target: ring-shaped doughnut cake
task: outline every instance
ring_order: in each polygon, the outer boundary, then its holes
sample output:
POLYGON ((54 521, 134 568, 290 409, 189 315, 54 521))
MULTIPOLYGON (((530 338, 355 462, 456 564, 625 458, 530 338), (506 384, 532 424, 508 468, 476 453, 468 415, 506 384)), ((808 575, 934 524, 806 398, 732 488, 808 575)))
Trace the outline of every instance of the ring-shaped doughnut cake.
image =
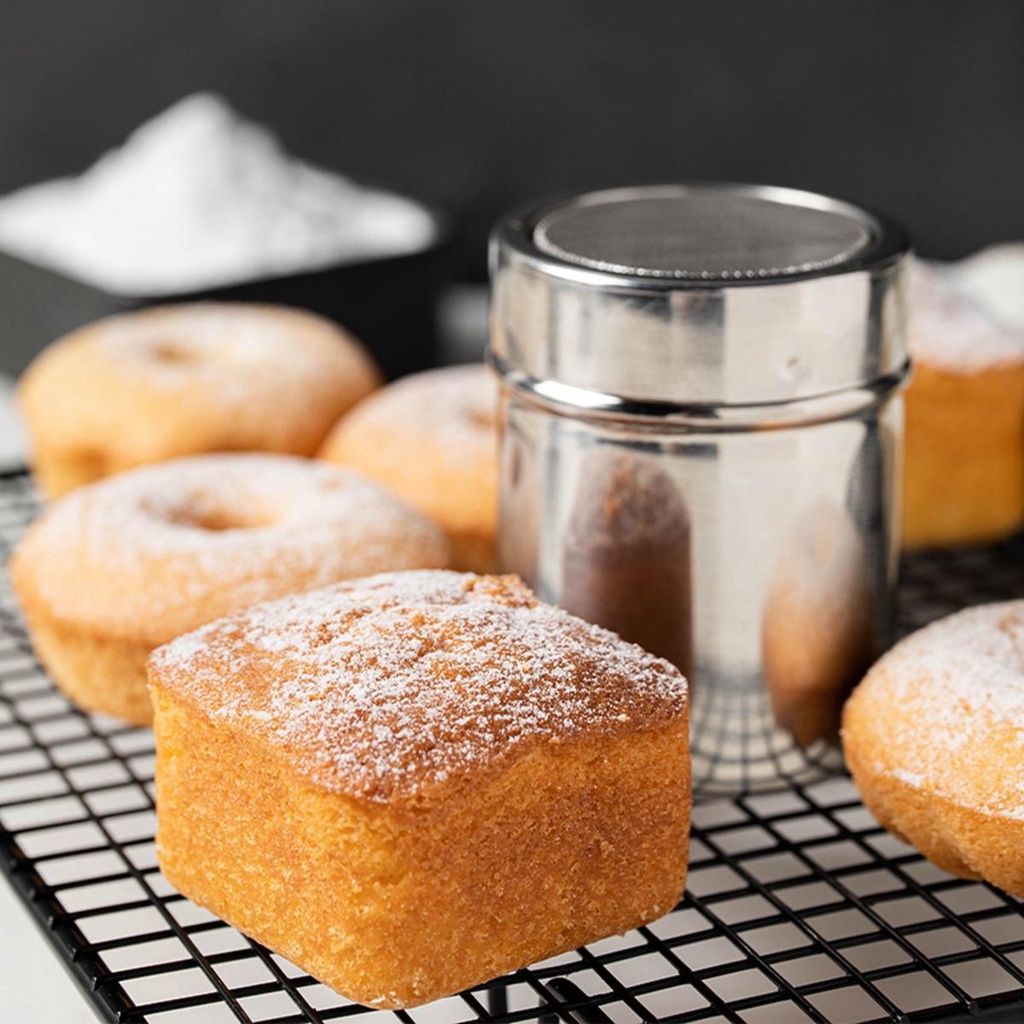
POLYGON ((31 463, 37 483, 48 497, 56 497, 80 485, 140 465, 205 452, 253 450, 312 456, 337 418, 382 382, 380 372, 361 344, 335 324, 302 310, 251 304, 199 303, 152 308, 99 320, 48 346, 32 363, 19 383, 18 398, 28 431, 31 463))
POLYGON ((265 600, 384 570, 445 567, 448 559, 447 541, 438 527, 377 486, 349 470, 297 457, 242 453, 192 457, 134 470, 77 490, 52 505, 30 529, 16 549, 11 565, 12 585, 23 609, 37 654, 60 687, 80 706, 143 724, 152 719, 145 675, 146 658, 154 648, 200 625, 265 600))

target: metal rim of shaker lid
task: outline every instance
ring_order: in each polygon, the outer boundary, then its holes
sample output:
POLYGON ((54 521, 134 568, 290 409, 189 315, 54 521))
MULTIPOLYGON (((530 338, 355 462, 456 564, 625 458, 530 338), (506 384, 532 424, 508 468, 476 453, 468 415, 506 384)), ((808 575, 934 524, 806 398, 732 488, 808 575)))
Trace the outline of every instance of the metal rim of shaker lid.
POLYGON ((796 281, 885 266, 909 252, 911 242, 901 226, 882 214, 817 193, 778 186, 735 183, 694 182, 690 183, 617 188, 564 197, 518 210, 501 221, 496 234, 503 246, 541 273, 596 287, 670 289, 725 288, 791 283, 796 281), (646 200, 695 197, 700 195, 755 200, 799 210, 832 214, 859 228, 860 244, 847 244, 831 256, 784 266, 712 271, 638 267, 569 253, 552 236, 551 226, 563 214, 597 206, 611 206, 632 199, 646 200))

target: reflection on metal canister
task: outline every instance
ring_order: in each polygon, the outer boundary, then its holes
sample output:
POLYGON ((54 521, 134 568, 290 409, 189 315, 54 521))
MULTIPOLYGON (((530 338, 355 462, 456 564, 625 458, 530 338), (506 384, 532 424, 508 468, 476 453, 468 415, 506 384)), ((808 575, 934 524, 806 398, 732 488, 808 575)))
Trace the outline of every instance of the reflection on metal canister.
POLYGON ((842 703, 880 651, 872 619, 871 588, 866 569, 863 544, 849 515, 835 504, 822 500, 797 518, 789 540, 785 543, 765 596, 761 635, 764 679, 776 723, 791 734, 802 748, 821 740, 837 740, 842 703))
POLYGON ((677 665, 686 676, 692 676, 692 628, 689 518, 674 482, 650 457, 613 448, 598 448, 584 456, 564 540, 561 599, 567 611, 618 632, 622 637, 677 665))
POLYGON ((502 381, 502 456, 499 533, 504 568, 520 572, 541 596, 612 628, 683 666, 693 683, 691 750, 697 789, 732 792, 812 779, 841 765, 833 740, 838 706, 869 660, 889 642, 894 618, 903 422, 902 386, 908 372, 904 325, 905 233, 888 219, 819 195, 757 186, 683 185, 613 190, 548 203, 508 216, 492 238, 492 327, 489 357, 502 381))

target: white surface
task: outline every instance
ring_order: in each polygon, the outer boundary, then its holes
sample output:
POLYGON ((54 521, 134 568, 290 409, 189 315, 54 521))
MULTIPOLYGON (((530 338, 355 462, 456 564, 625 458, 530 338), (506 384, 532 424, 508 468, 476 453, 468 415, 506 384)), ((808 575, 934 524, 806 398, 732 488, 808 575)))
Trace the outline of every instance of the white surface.
POLYGON ((96 1024, 97 1017, 33 923, 20 901, 5 880, 0 879, 0 1018, 7 1024, 96 1024))

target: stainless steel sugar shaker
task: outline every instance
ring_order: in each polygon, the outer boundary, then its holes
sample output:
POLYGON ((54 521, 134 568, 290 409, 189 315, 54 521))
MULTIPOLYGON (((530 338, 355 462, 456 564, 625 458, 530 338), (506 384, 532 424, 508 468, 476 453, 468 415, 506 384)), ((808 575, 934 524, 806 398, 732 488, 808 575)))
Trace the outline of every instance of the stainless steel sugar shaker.
POLYGON ((695 782, 700 790, 733 791, 808 780, 839 765, 835 743, 840 705, 854 683, 891 638, 897 570, 903 384, 908 372, 904 325, 904 266, 909 247, 905 231, 888 219, 825 196, 774 187, 703 184, 618 189, 559 199, 509 215, 495 229, 491 246, 492 322, 489 357, 502 382, 500 549, 504 568, 520 573, 544 598, 614 630, 680 665, 691 679, 695 782))

